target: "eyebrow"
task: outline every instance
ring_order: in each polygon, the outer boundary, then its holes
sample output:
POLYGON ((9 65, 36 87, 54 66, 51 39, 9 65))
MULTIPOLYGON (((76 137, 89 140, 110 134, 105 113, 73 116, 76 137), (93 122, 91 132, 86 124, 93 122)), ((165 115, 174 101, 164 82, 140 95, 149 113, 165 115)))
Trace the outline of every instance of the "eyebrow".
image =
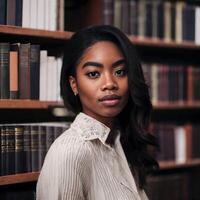
MULTIPOLYGON (((83 63, 85 64, 81 67, 84 68, 88 66, 101 67, 99 68, 103 67, 103 64, 97 62, 89 61, 85 63, 83 63)), ((121 59, 117 61, 112 64, 112 67, 116 67, 121 64, 124 64, 125 63, 125 59, 121 59)))

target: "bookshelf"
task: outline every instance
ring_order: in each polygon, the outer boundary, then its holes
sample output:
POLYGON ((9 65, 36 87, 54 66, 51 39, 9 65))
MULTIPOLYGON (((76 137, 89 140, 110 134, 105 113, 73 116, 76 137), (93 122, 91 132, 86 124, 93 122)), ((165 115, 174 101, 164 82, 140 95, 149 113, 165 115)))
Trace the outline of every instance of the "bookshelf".
POLYGON ((0 179, 0 186, 2 186, 16 184, 22 183, 33 182, 37 181, 39 174, 39 172, 32 172, 30 173, 24 173, 13 175, 1 176, 0 179))

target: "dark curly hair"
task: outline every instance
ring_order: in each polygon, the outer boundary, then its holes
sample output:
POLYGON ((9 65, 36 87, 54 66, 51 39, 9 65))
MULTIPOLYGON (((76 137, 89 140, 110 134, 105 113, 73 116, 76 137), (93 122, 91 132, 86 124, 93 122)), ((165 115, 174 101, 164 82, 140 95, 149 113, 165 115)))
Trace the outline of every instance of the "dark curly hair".
POLYGON ((65 106, 72 111, 77 114, 82 110, 81 103, 78 97, 74 95, 68 80, 70 75, 76 77, 76 67, 81 57, 87 48, 100 41, 110 41, 117 45, 123 54, 125 58, 127 66, 127 70, 129 89, 129 98, 126 106, 118 116, 122 133, 120 140, 127 159, 130 165, 137 173, 139 188, 144 188, 147 173, 154 168, 158 168, 158 164, 148 153, 147 149, 148 145, 157 146, 157 142, 154 136, 149 133, 148 131, 150 120, 150 116, 152 109, 148 87, 145 81, 139 58, 136 53, 134 45, 130 41, 125 34, 115 27, 107 25, 103 25, 99 26, 94 26, 88 27, 77 32, 65 44, 63 65, 61 73, 61 94, 63 98, 65 106))

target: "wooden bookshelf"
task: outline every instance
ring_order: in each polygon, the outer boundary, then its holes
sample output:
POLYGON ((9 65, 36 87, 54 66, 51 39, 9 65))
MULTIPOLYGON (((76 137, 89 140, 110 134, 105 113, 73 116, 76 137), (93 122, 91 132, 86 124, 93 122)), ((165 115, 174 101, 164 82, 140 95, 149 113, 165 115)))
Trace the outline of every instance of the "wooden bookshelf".
POLYGON ((22 36, 26 36, 42 38, 46 38, 60 40, 64 40, 69 39, 72 35, 73 34, 72 32, 60 31, 52 31, 44 30, 29 28, 24 28, 16 26, 4 25, 0 25, 0 35, 7 35, 22 36))
POLYGON ((197 102, 193 103, 158 103, 154 105, 153 106, 155 110, 187 110, 200 109, 200 102, 197 102))
POLYGON ((179 42, 173 41, 166 41, 162 39, 156 38, 139 37, 139 36, 128 35, 129 38, 132 43, 138 46, 154 47, 164 48, 168 48, 181 49, 200 50, 200 45, 198 45, 193 42, 184 41, 177 43, 179 42))
POLYGON ((38 180, 39 172, 32 172, 28 173, 24 173, 12 175, 0 176, 0 183, 1 187, 3 185, 8 185, 21 183, 34 182, 38 180))
POLYGON ((46 109, 50 107, 61 106, 62 106, 62 103, 60 102, 47 101, 31 100, 0 100, 0 109, 46 109))
POLYGON ((199 167, 200 167, 200 159, 193 159, 195 160, 191 160, 184 163, 178 163, 174 161, 161 161, 159 162, 160 168, 160 170, 168 170, 172 169, 173 171, 173 169, 184 168, 199 167))

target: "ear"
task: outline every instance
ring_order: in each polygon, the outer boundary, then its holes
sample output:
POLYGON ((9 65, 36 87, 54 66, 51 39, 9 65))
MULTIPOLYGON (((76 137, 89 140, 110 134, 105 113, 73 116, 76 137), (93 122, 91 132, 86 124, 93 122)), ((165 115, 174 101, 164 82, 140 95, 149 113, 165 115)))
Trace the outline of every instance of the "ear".
POLYGON ((78 94, 77 84, 76 79, 72 76, 69 77, 69 82, 72 90, 75 96, 78 94))

